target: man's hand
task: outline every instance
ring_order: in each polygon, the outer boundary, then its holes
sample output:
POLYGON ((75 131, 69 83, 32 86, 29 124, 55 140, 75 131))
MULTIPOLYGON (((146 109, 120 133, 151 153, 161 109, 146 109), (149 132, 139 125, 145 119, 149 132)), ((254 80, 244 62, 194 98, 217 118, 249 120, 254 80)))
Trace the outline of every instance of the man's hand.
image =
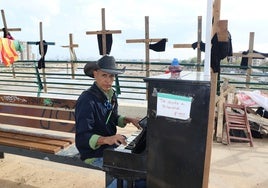
POLYGON ((122 145, 127 145, 126 138, 125 136, 120 134, 116 134, 116 135, 105 137, 99 137, 98 141, 97 142, 98 145, 102 145, 106 144, 111 145, 117 144, 116 145, 124 144, 122 145))
POLYGON ((139 124, 139 121, 142 119, 138 118, 135 118, 125 117, 124 122, 125 124, 130 123, 131 123, 136 127, 139 129, 143 129, 142 128, 139 124))

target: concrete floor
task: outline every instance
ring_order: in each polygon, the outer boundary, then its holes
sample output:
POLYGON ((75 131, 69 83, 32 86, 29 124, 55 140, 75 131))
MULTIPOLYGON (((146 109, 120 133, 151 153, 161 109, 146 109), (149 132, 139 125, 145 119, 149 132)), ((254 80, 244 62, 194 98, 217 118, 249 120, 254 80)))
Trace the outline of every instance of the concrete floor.
POLYGON ((249 143, 232 143, 229 145, 224 145, 221 143, 213 143, 212 149, 211 166, 210 171, 209 188, 267 188, 268 186, 268 138, 264 138, 262 139, 254 139, 254 147, 249 147, 249 143))
MULTIPOLYGON (((268 188, 268 138, 264 138, 262 139, 254 139, 254 147, 250 147, 248 143, 232 143, 229 145, 213 142, 212 147, 211 159, 209 177, 209 184, 208 188, 268 188)), ((94 185, 94 187, 104 187, 105 174, 104 172, 67 165, 46 161, 11 155, 7 155, 5 159, 0 160, 0 187, 11 187, 15 188, 20 187, 50 187, 54 188, 66 187, 66 183, 74 188, 86 187, 83 185, 94 185), (62 177, 72 177, 67 179, 62 177)), ((133 106, 121 104, 119 112, 124 115, 129 115, 139 117, 146 115, 146 108, 144 105, 136 106, 138 105, 133 106)), ((126 135, 130 134, 136 130, 133 125, 123 129, 118 129, 121 133, 126 135)))

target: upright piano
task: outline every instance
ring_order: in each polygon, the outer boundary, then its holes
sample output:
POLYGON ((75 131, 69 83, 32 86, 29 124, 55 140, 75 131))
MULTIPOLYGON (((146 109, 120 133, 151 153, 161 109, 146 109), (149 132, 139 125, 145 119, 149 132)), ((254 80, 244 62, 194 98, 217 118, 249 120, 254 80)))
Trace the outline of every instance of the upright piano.
POLYGON ((124 149, 120 151, 116 149, 104 151, 104 169, 108 175, 121 179, 131 181, 142 178, 146 179, 146 184, 148 188, 201 188, 203 184, 203 180, 208 178, 208 174, 204 164, 205 164, 207 145, 207 135, 208 127, 213 125, 208 125, 210 94, 210 79, 201 72, 193 72, 181 71, 181 79, 169 79, 170 75, 166 74, 152 77, 144 78, 144 82, 148 82, 148 100, 146 136, 146 146, 143 150, 138 152, 128 151, 124 149))

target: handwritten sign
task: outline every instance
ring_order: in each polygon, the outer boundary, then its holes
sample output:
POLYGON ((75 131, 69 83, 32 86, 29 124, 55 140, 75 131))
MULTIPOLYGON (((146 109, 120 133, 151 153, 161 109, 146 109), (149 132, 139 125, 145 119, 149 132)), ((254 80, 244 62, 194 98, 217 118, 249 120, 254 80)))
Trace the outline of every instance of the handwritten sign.
POLYGON ((185 120, 189 119, 191 107, 192 97, 181 96, 172 94, 161 93, 157 93, 157 115, 159 116, 163 116, 177 119, 181 119, 185 120))

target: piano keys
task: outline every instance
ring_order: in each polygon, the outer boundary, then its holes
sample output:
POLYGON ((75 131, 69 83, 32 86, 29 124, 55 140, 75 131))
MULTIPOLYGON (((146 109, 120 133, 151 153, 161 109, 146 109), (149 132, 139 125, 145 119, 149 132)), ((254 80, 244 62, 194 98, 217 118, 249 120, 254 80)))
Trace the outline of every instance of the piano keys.
POLYGON ((142 130, 136 132, 127 138, 127 146, 121 145, 116 148, 109 148, 104 151, 103 162, 103 168, 106 173, 106 177, 111 176, 120 180, 127 180, 132 185, 135 180, 142 179, 146 179, 147 164, 146 145, 147 122, 147 118, 143 118, 140 123, 142 130))
POLYGON ((126 150, 123 152, 127 152, 132 153, 134 148, 135 148, 137 140, 139 139, 139 136, 141 132, 141 130, 140 130, 138 131, 137 131, 130 136, 126 138, 127 145, 124 145, 122 144, 115 148, 115 151, 119 151, 126 150))

